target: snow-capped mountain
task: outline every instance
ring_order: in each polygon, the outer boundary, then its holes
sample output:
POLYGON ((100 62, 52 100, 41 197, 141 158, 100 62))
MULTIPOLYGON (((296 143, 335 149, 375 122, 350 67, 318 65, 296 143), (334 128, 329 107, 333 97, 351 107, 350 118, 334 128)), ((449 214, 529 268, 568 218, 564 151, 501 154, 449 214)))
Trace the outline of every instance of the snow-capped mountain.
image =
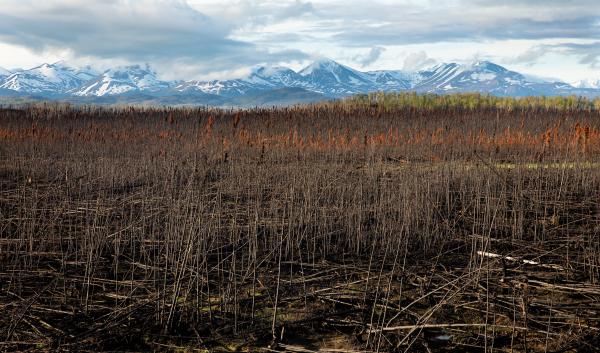
POLYGON ((178 91, 183 92, 200 91, 206 93, 230 97, 250 94, 267 90, 282 88, 300 88, 332 97, 339 97, 359 93, 375 91, 399 91, 411 88, 411 75, 400 71, 376 71, 363 73, 331 60, 322 59, 315 62, 298 72, 284 67, 255 67, 248 76, 240 79, 204 81, 188 81, 180 83, 174 88, 178 91))
POLYGON ((437 65, 429 69, 422 70, 416 73, 411 90, 419 92, 434 93, 438 94, 475 92, 500 96, 522 97, 527 96, 562 96, 567 95, 600 96, 600 90, 579 89, 563 82, 555 81, 546 81, 538 78, 534 79, 517 72, 509 70, 503 67, 488 61, 480 61, 470 64, 445 63, 437 65))
POLYGON ((180 82, 174 88, 175 91, 186 94, 199 92, 227 97, 232 97, 241 96, 258 91, 266 90, 275 88, 275 86, 264 80, 251 79, 246 79, 221 80, 203 81, 196 80, 180 82))
POLYGON ((412 88, 417 76, 412 73, 408 73, 401 71, 390 71, 382 70, 380 71, 376 71, 366 72, 365 76, 376 85, 379 90, 386 91, 397 91, 408 90, 412 88))
POLYGON ((449 93, 454 92, 483 92, 501 96, 512 95, 523 95, 534 94, 533 90, 529 88, 529 83, 524 76, 516 72, 510 71, 500 66, 487 61, 480 61, 468 65, 464 64, 462 65, 454 63, 437 65, 430 69, 420 71, 417 76, 414 87, 417 91, 421 91, 439 93, 445 92, 449 93))
POLYGON ((475 92, 500 96, 527 96, 540 95, 551 96, 577 95, 600 98, 600 80, 586 80, 572 85, 550 79, 534 78, 508 69, 488 61, 480 61, 469 64, 445 63, 415 72, 407 72, 396 70, 386 70, 362 72, 328 59, 319 59, 297 72, 285 67, 254 67, 244 78, 204 81, 194 80, 171 82, 160 80, 150 67, 137 65, 110 69, 100 73, 90 67, 74 68, 63 62, 41 65, 32 69, 10 72, 0 69, 0 96, 29 95, 48 99, 57 98, 90 103, 99 102, 140 102, 154 104, 192 104, 229 105, 278 104, 321 100, 377 91, 395 92, 402 91, 443 94, 450 93, 475 92))
POLYGON ((71 72, 76 76, 85 82, 90 80, 98 76, 99 72, 90 66, 88 65, 80 68, 74 67, 70 67, 65 64, 61 67, 65 70, 71 72))
POLYGON ((600 96, 600 92, 589 88, 577 88, 563 82, 554 82, 550 80, 534 79, 488 61, 480 61, 469 64, 447 63, 441 64, 416 72, 407 72, 396 70, 386 70, 367 72, 361 72, 327 59, 321 59, 312 63, 297 73, 287 68, 256 68, 247 78, 204 82, 200 81, 184 82, 177 87, 181 91, 195 89, 207 93, 230 97, 249 94, 284 87, 300 88, 332 97, 341 97, 354 94, 378 91, 394 92, 410 90, 425 93, 435 93, 440 94, 466 92, 476 92, 501 96, 568 95, 600 96))
POLYGON ((100 75, 88 80, 82 85, 71 91, 74 96, 92 96, 101 97, 107 95, 117 95, 134 92, 157 92, 170 88, 170 83, 158 79, 155 72, 147 66, 144 68, 138 65, 109 69, 100 75))
POLYGON ((296 86, 300 85, 303 80, 302 76, 297 73, 289 68, 277 66, 271 67, 260 66, 254 69, 248 78, 249 82, 256 81, 260 82, 264 81, 274 86, 281 87, 289 87, 296 86))
POLYGON ((299 86, 320 93, 337 96, 349 95, 363 92, 376 91, 377 87, 376 83, 370 79, 368 75, 328 59, 322 59, 314 62, 297 73, 304 79, 299 86))
POLYGON ((247 77, 241 79, 225 80, 199 81, 185 81, 180 83, 175 86, 175 90, 180 92, 187 93, 198 91, 209 94, 219 95, 227 97, 233 97, 268 90, 287 87, 296 87, 301 85, 302 78, 299 74, 288 68, 280 67, 267 67, 261 66, 253 69, 247 77))
POLYGON ((23 93, 41 93, 51 95, 60 95, 83 84, 83 83, 98 74, 90 68, 81 68, 81 69, 70 67, 61 61, 53 64, 44 64, 28 70, 24 70, 13 73, 3 79, 0 83, 0 88, 8 89, 23 93))

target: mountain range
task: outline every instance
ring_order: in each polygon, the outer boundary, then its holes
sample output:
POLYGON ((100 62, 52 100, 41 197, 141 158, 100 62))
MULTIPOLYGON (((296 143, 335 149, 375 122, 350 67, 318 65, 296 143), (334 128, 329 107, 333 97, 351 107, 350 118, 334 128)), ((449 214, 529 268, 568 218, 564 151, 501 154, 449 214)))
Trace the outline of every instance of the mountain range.
POLYGON ((469 64, 445 63, 414 72, 398 70, 386 70, 362 72, 328 59, 320 59, 297 72, 285 67, 256 67, 245 78, 205 81, 193 80, 171 81, 161 80, 151 67, 137 65, 113 68, 100 72, 90 66, 80 67, 71 66, 64 62, 45 64, 30 69, 9 71, 0 67, 0 96, 58 100, 79 103, 102 104, 139 104, 249 106, 287 105, 333 99, 351 95, 378 91, 393 92, 409 91, 440 94, 474 92, 502 96, 558 96, 573 95, 591 97, 600 97, 600 80, 590 79, 569 84, 564 82, 532 78, 488 61, 480 61, 469 64))

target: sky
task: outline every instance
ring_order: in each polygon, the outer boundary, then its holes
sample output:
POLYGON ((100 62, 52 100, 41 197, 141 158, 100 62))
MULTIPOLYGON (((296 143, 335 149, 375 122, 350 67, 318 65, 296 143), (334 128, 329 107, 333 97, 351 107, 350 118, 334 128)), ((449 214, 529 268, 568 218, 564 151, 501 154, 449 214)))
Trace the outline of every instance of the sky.
POLYGON ((299 69, 316 59, 326 57, 360 70, 399 69, 414 71, 443 62, 467 63, 478 60, 489 60, 519 72, 568 82, 600 78, 600 0, 378 0, 43 0, 0 0, 0 66, 8 69, 29 68, 43 63, 64 60, 75 65, 91 64, 101 69, 119 65, 148 63, 165 79, 207 79, 241 77, 256 65, 281 65, 299 69))

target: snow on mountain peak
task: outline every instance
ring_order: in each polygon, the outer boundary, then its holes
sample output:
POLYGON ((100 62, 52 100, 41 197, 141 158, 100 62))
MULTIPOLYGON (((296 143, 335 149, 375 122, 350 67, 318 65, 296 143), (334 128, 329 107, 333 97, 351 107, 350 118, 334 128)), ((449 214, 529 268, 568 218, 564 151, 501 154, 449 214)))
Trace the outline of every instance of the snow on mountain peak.
POLYGON ((305 76, 313 74, 314 72, 323 71, 334 72, 339 71, 344 69, 354 71, 354 70, 349 68, 330 59, 323 58, 316 60, 312 63, 300 71, 299 73, 301 76, 305 76))
POLYGON ((4 79, 0 85, 0 88, 10 89, 15 91, 31 93, 41 93, 60 94, 79 86, 87 79, 81 71, 78 75, 77 70, 62 64, 48 64, 46 63, 28 70, 24 70, 13 73, 4 79))
POLYGON ((143 68, 139 65, 126 66, 118 67, 107 70, 97 77, 76 90, 73 94, 79 96, 95 96, 116 95, 134 91, 145 91, 156 92, 170 87, 169 83, 160 80, 156 77, 156 73, 147 65, 143 68))
POLYGON ((262 66, 254 69, 246 81, 268 86, 272 86, 276 88, 289 87, 298 85, 302 78, 299 74, 289 68, 280 66, 262 66))
POLYGON ((253 68, 251 72, 249 77, 253 76, 257 76, 266 78, 271 77, 277 77, 291 73, 294 71, 286 67, 278 66, 259 66, 254 68, 253 68))
POLYGON ((90 66, 92 65, 85 65, 83 66, 73 65, 63 60, 61 60, 51 64, 44 64, 50 69, 64 71, 68 72, 74 75, 83 81, 87 81, 99 75, 99 72, 95 69, 90 66))
POLYGON ((46 63, 41 65, 40 65, 29 70, 28 71, 29 73, 37 75, 40 77, 44 77, 45 78, 51 82, 55 82, 59 79, 57 78, 58 74, 54 68, 50 65, 46 63))

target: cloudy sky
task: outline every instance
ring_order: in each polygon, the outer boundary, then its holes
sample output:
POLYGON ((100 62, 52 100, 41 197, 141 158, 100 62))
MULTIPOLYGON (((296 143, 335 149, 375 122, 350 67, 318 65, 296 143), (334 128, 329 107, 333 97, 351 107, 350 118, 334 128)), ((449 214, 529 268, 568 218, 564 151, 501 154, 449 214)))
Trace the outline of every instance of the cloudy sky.
POLYGON ((76 64, 93 64, 100 68, 133 63, 149 63, 165 78, 225 78, 243 75, 251 66, 283 64, 298 69, 315 58, 327 57, 361 70, 386 69, 416 70, 439 62, 470 62, 476 60, 490 60, 514 70, 543 77, 558 78, 569 82, 589 78, 600 78, 600 0, 373 0, 369 1, 347 0, 93 0, 0 0, 0 66, 10 69, 31 67, 42 63, 63 60, 76 64))

